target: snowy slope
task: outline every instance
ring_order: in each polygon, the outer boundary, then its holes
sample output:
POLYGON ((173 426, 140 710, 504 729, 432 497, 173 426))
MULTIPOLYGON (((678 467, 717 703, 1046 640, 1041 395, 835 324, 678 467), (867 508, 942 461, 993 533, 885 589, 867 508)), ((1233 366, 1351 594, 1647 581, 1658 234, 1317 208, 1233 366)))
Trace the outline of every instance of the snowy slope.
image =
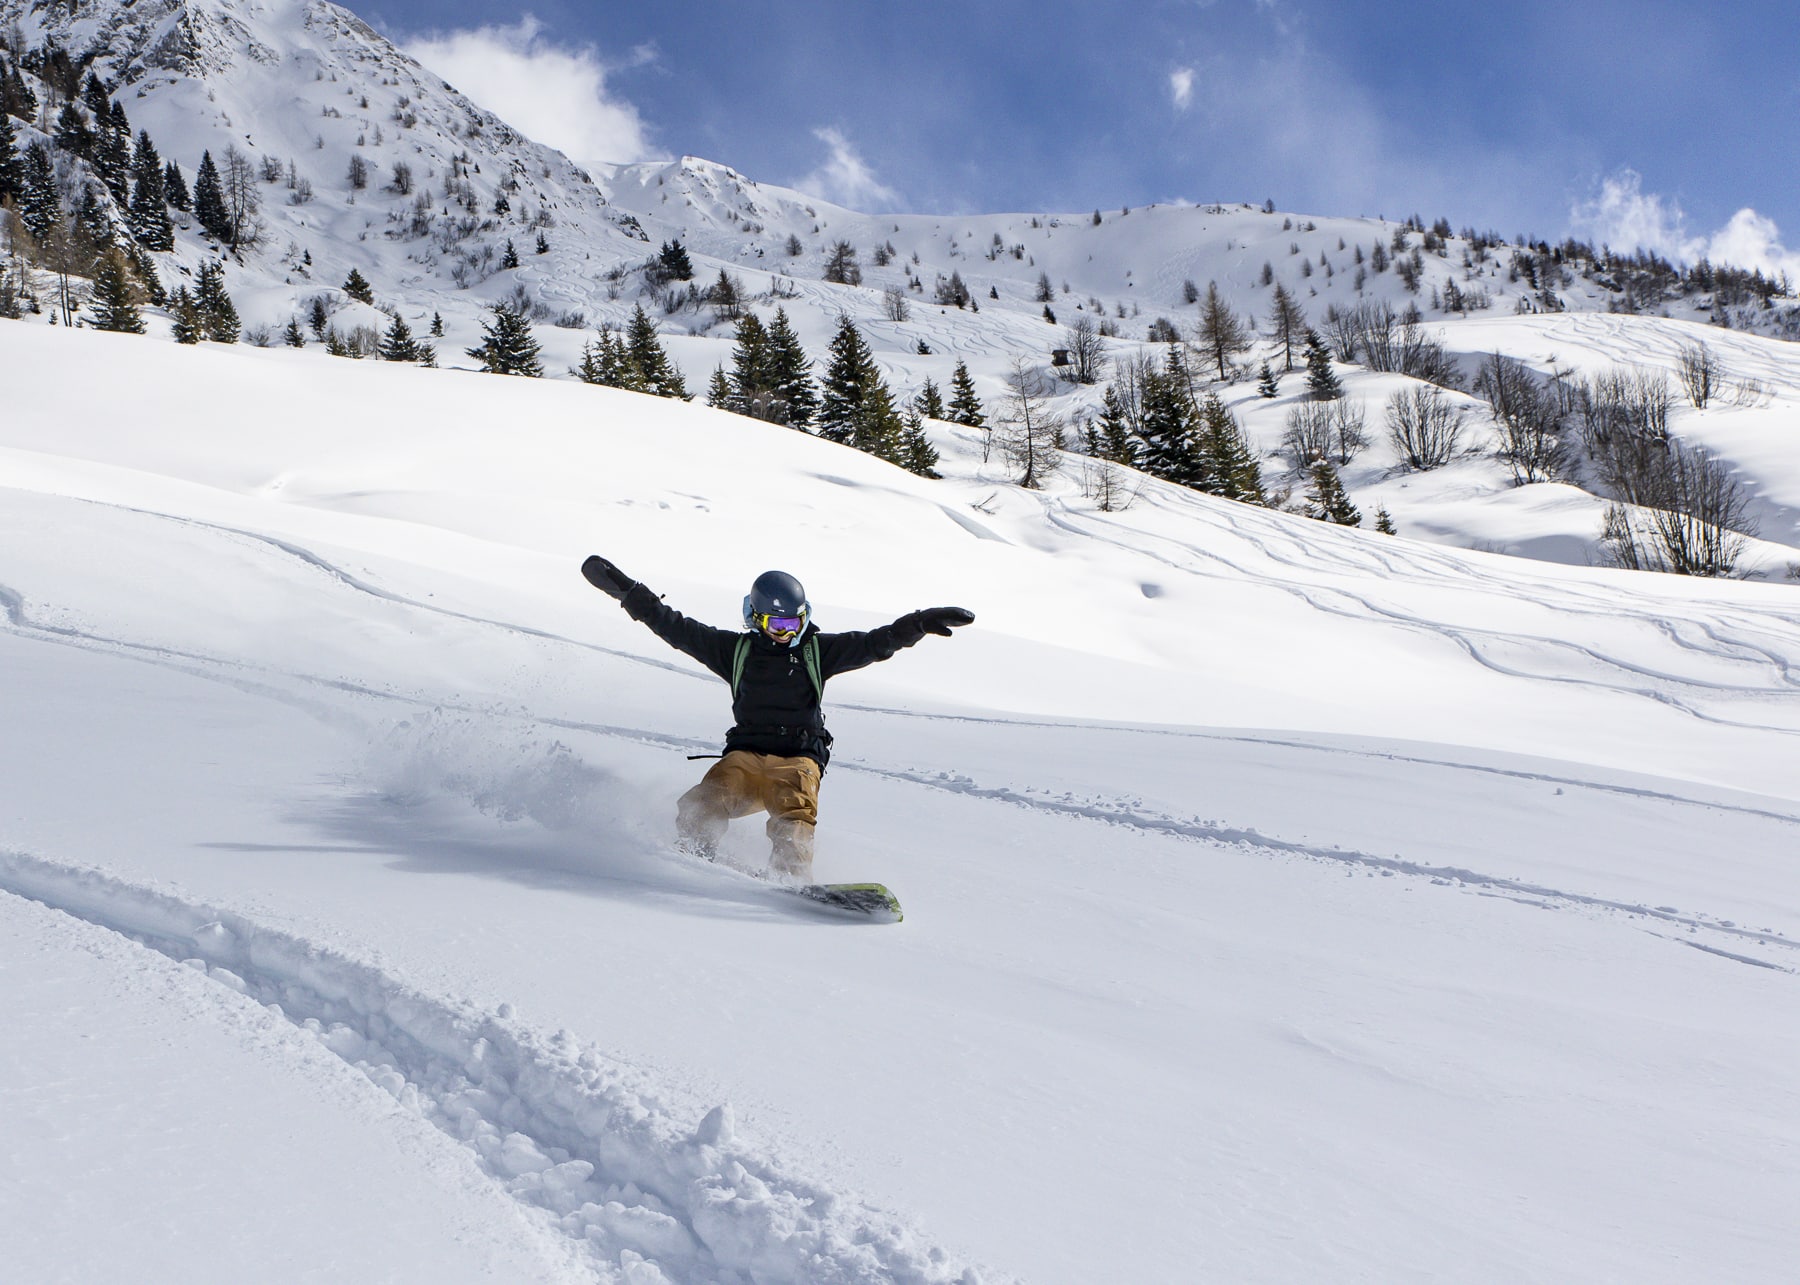
MULTIPOLYGON (((0 1207, 29 1211, 28 1262, 51 1280, 332 1279, 315 1254, 274 1270, 260 1253, 299 1242, 400 1278, 648 1281, 1781 1279, 1794 1255, 1799 884, 1800 605, 1783 585, 1690 582, 1520 561, 1342 530, 1150 484, 1131 510, 1100 514, 1068 477, 1037 496, 1010 490, 946 430, 946 481, 929 483, 791 431, 608 390, 11 326, 0 332, 0 703, 0 895, 7 1010, 29 1034, 0 1065, 0 1207), (825 628, 861 627, 940 601, 976 610, 977 626, 833 683, 827 699, 840 750, 824 787, 820 874, 887 879, 908 906, 904 925, 871 929, 810 917, 754 881, 668 853, 671 806, 723 729, 725 692, 575 577, 588 551, 602 551, 694 615, 728 625, 747 579, 773 564, 803 575, 825 628), (268 1174, 296 1193, 265 1229, 268 1174), (244 414, 196 420, 196 388, 244 414), (141 1248, 138 1226, 211 1259, 141 1248)), ((755 824, 733 831, 735 860, 761 860, 755 824)))
MULTIPOLYGON (((1426 332, 1459 356, 1466 383, 1483 355, 1498 351, 1546 369, 1551 358, 1598 375, 1615 366, 1673 372, 1679 343, 1706 342, 1724 355, 1731 397, 1701 414, 1677 415, 1676 438, 1722 457, 1749 492, 1764 545, 1752 547, 1748 572, 1779 581, 1800 558, 1791 482, 1799 475, 1779 427, 1795 412, 1794 347, 1710 325, 1730 310, 1706 295, 1651 303, 1652 316, 1612 316, 1623 296, 1593 276, 1521 274, 1511 244, 1477 244, 1460 232, 1422 256, 1417 292, 1374 263, 1400 237, 1417 253, 1425 237, 1385 218, 1293 213, 1226 202, 1097 211, 875 216, 844 209, 696 157, 583 171, 459 93, 348 11, 320 0, 101 0, 76 8, 30 0, 0 0, 0 16, 32 48, 53 41, 94 62, 130 115, 191 178, 202 152, 234 147, 282 176, 262 185, 261 241, 230 260, 226 278, 250 334, 267 342, 320 301, 341 333, 382 330, 394 312, 419 331, 441 316, 440 361, 466 365, 488 306, 506 299, 532 311, 550 376, 565 379, 597 327, 622 324, 641 303, 655 316, 692 390, 730 361, 733 325, 705 303, 683 303, 646 282, 642 265, 667 240, 689 247, 701 289, 728 271, 764 320, 785 307, 806 347, 821 361, 840 315, 855 318, 898 396, 911 397, 931 378, 944 388, 958 360, 967 362, 991 413, 1000 409, 1015 358, 1043 368, 1081 319, 1117 330, 1103 345, 1113 369, 1161 346, 1145 342, 1159 320, 1191 334, 1198 315, 1186 296, 1215 282, 1240 318, 1266 327, 1274 284, 1286 286, 1317 326, 1330 308, 1378 302, 1424 310, 1426 332), (825 260, 840 240, 858 251, 861 286, 822 281, 825 260), (952 273, 963 278, 976 308, 958 310, 932 301, 952 273), (351 302, 340 287, 353 268, 373 283, 377 307, 351 302), (372 175, 366 190, 350 190, 347 169, 360 158, 372 175), (1451 286, 1479 304, 1465 313, 1442 303, 1451 286), (397 165, 410 166, 416 190, 402 193, 392 179, 397 165), (889 320, 888 290, 905 298, 908 317, 889 320), (1046 320, 1039 282, 1049 283, 1054 324, 1046 320), (519 268, 500 268, 509 242, 521 257, 519 268), (1567 313, 1542 315, 1545 289, 1567 313)), ((1345 485, 1370 524, 1379 505, 1412 538, 1575 565, 1599 562, 1603 501, 1586 475, 1520 489, 1511 483, 1486 406, 1470 398, 1466 457, 1433 474, 1403 474, 1382 439, 1385 401, 1412 381, 1340 367, 1378 445, 1343 471, 1345 485)), ((1273 403, 1256 397, 1251 374, 1276 347, 1260 340, 1222 390, 1260 452, 1272 488, 1305 488, 1280 452, 1286 417, 1304 385, 1292 374, 1273 403)), ((214 250, 191 220, 159 267, 169 285, 185 282, 214 250)), ((1076 426, 1097 413, 1103 387, 1058 383, 1055 409, 1076 426)), ((1733 322, 1776 331, 1784 305, 1738 308, 1733 322)))

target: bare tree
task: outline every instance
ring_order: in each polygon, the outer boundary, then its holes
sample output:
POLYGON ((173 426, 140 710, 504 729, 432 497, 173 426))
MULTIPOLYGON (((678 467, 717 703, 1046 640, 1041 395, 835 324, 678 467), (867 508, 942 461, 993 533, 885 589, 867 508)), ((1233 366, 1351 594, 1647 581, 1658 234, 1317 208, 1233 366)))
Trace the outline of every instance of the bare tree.
POLYGON ((826 281, 840 284, 861 285, 862 275, 855 248, 849 243, 841 240, 834 243, 829 253, 823 275, 826 281))
POLYGON ((1296 472, 1304 472, 1320 460, 1334 460, 1340 465, 1346 465, 1367 446, 1366 417, 1361 404, 1340 399, 1332 401, 1304 401, 1291 408, 1287 416, 1282 448, 1296 472))
POLYGON ((1608 562, 1620 567, 1706 577, 1732 576, 1756 528, 1746 496, 1725 467, 1699 450, 1690 450, 1676 443, 1667 451, 1665 504, 1653 508, 1616 502, 1607 508, 1601 538, 1608 562))
POLYGON ((1497 351, 1484 359, 1475 385, 1477 394, 1488 399, 1501 440, 1499 454, 1511 467, 1515 483, 1519 485, 1555 479, 1568 471, 1568 451, 1561 438, 1562 414, 1556 394, 1542 386, 1530 370, 1521 363, 1501 356, 1497 351))
POLYGON ((1705 409, 1712 398, 1720 392, 1726 375, 1722 364, 1705 342, 1681 345, 1678 356, 1678 372, 1694 409, 1705 409))
POLYGON ((1014 357, 1007 382, 1010 391, 1005 410, 999 418, 997 438, 1003 454, 1019 475, 1018 484, 1027 489, 1039 489, 1045 479, 1059 469, 1064 444, 1063 419, 1049 408, 1052 383, 1041 371, 1021 357, 1014 357))
POLYGON ((1590 381, 1578 381, 1572 389, 1585 447, 1602 484, 1617 498, 1629 503, 1655 507, 1667 503, 1664 463, 1669 444, 1668 417, 1673 401, 1665 374, 1646 370, 1615 369, 1590 381))
POLYGON ((220 168, 220 180, 228 226, 228 243, 234 249, 255 246, 261 238, 261 226, 258 217, 261 197, 257 185, 255 168, 250 159, 229 143, 223 154, 223 162, 220 168))
POLYGON ((1460 439, 1465 409, 1452 403, 1439 388, 1427 386, 1415 386, 1396 393, 1386 404, 1386 417, 1390 437, 1407 468, 1421 471, 1442 466, 1453 457, 1460 439))
POLYGON ((1111 460, 1095 458, 1087 461, 1083 466, 1082 483, 1083 495, 1094 502, 1099 511, 1108 513, 1127 510, 1139 497, 1139 488, 1133 485, 1122 468, 1111 460))
POLYGON ((903 322, 909 319, 910 313, 909 303, 904 289, 897 286, 890 286, 884 290, 883 299, 884 314, 889 321, 903 322))
POLYGON ((72 280, 88 272, 95 256, 95 246, 76 221, 63 217, 59 210, 54 222, 46 228, 37 245, 40 263, 57 277, 57 290, 53 318, 59 318, 64 327, 72 325, 79 306, 72 280))
POLYGON ((1232 311, 1220 293, 1215 282, 1210 282, 1205 295, 1200 304, 1200 318, 1197 331, 1198 345, 1215 361, 1221 382, 1227 378, 1229 360, 1231 356, 1250 347, 1251 337, 1248 328, 1232 311))
POLYGON ((1084 385, 1094 385, 1104 370, 1107 360, 1102 339, 1093 321, 1084 314, 1069 328, 1068 351, 1073 381, 1084 385))

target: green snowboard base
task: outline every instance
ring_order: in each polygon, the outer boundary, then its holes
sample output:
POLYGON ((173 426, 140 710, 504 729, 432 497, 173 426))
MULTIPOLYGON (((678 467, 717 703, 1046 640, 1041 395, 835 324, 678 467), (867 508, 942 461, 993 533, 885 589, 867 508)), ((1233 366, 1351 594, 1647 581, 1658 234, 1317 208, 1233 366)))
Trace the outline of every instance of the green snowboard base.
POLYGON ((821 907, 846 916, 871 922, 892 923, 904 919, 900 903, 891 891, 880 883, 807 884, 786 890, 821 907))

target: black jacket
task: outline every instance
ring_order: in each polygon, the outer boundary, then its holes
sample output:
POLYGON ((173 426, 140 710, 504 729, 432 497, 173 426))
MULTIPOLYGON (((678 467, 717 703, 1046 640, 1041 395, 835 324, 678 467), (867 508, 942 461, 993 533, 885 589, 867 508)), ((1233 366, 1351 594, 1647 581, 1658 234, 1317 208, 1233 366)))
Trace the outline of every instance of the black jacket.
MULTIPOLYGON (((752 635, 733 709, 734 722, 724 748, 784 756, 806 756, 826 766, 832 739, 824 724, 820 695, 814 689, 802 657, 803 647, 777 643, 758 631, 752 635)), ((659 637, 729 683, 741 631, 719 629, 691 619, 665 604, 640 582, 620 602, 629 615, 649 627, 659 637)), ((818 637, 822 680, 891 658, 899 649, 917 644, 926 632, 916 620, 906 617, 871 631, 825 633, 808 624, 804 637, 818 637)))

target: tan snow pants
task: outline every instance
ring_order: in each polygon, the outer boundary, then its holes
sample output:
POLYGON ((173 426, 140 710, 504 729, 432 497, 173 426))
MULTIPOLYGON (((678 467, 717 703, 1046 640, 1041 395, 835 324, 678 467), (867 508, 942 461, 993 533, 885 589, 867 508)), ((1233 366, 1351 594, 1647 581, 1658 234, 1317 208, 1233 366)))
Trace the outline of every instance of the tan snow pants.
POLYGON ((785 757, 738 750, 726 753, 678 802, 678 831, 681 838, 710 857, 727 830, 729 821, 761 811, 769 813, 765 829, 772 845, 771 867, 780 874, 810 879, 821 770, 813 759, 801 756, 785 757))

